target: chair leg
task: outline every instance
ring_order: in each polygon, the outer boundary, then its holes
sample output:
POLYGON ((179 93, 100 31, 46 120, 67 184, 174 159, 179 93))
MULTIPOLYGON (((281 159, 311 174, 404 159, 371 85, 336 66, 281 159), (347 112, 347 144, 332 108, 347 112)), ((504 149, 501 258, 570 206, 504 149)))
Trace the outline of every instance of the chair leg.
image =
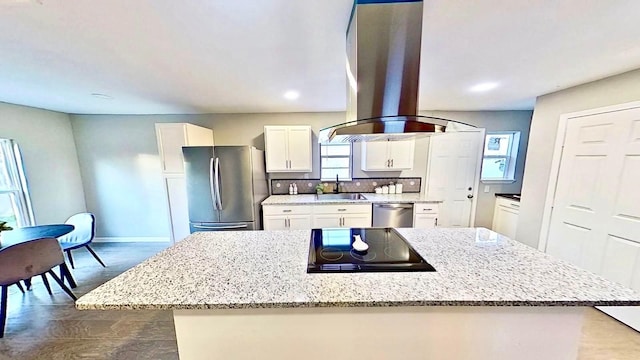
POLYGON ((69 262, 72 268, 75 269, 73 259, 71 254, 71 250, 68 250, 66 251, 69 262))
POLYGON ((18 285, 17 286, 22 293, 23 293, 24 295, 25 291, 21 284, 19 283, 21 282, 18 282, 14 285, 18 285))
POLYGON ((6 323, 7 311, 8 289, 8 285, 3 285, 1 290, 0 309, 0 338, 4 338, 4 332, 6 323))
POLYGON ((78 286, 77 285, 66 263, 64 263, 60 265, 60 271, 61 275, 60 278, 64 281, 66 277, 66 279, 72 289, 76 288, 78 286))
POLYGON ((53 270, 49 270, 48 272, 53 278, 68 295, 75 301, 77 300, 76 296, 73 293, 55 273, 53 270))
POLYGON ((52 296, 52 291, 48 280, 46 276, 46 273, 44 273, 40 275, 46 288, 50 296, 51 294, 52 296))
POLYGON ((106 266, 103 262, 98 256, 92 248, 88 245, 86 247, 88 250, 99 263, 104 267, 106 267, 106 266))
POLYGON ((32 283, 31 282, 31 278, 27 279, 24 280, 24 281, 26 288, 26 290, 31 290, 32 283))

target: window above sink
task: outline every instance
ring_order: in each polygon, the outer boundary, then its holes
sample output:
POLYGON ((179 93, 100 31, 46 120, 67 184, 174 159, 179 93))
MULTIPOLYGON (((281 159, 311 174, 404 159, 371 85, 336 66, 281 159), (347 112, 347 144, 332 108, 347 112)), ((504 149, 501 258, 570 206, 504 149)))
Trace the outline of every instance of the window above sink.
POLYGON ((328 144, 320 143, 320 159, 321 181, 335 181, 337 175, 340 181, 351 181, 352 177, 352 159, 353 155, 351 143, 346 143, 328 144))

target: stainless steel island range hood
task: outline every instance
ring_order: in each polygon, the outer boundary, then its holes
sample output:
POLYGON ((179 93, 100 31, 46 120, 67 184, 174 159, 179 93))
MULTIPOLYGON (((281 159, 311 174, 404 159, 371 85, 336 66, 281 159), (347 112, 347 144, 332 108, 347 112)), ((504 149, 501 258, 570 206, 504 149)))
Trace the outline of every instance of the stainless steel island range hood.
POLYGON ((320 142, 341 142, 397 140, 430 134, 444 132, 451 120, 417 115, 422 28, 423 0, 355 0, 347 32, 347 122, 320 131, 320 142))

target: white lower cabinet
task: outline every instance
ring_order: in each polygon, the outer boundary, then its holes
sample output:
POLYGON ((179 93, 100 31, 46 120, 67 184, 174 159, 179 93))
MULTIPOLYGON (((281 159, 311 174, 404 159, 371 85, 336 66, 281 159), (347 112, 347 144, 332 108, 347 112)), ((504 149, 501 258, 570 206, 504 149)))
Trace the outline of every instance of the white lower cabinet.
POLYGON ((313 228, 336 228, 341 227, 342 219, 340 215, 330 214, 315 214, 313 218, 313 228))
POLYGON ((520 202, 500 197, 497 197, 494 212, 492 227, 493 231, 497 232, 514 240, 516 236, 520 202))
POLYGON ((438 204, 430 203, 416 203, 414 206, 414 213, 413 228, 420 228, 424 229, 433 228, 438 225, 438 216, 439 208, 438 204))
POLYGON ((312 208, 311 206, 297 206, 293 205, 289 206, 277 205, 265 205, 263 208, 263 225, 265 230, 299 230, 310 229, 312 226, 312 222, 311 218, 312 208))
POLYGON ((311 215, 278 215, 276 216, 264 216, 264 230, 302 230, 311 228, 311 215))
POLYGON ((424 229, 431 228, 435 228, 437 225, 437 215, 429 214, 415 214, 414 217, 414 222, 413 227, 416 228, 420 228, 424 229))
POLYGON ((363 227, 371 227, 372 223, 372 206, 369 202, 368 204, 340 204, 314 205, 313 210, 314 214, 313 219, 314 228, 363 227))

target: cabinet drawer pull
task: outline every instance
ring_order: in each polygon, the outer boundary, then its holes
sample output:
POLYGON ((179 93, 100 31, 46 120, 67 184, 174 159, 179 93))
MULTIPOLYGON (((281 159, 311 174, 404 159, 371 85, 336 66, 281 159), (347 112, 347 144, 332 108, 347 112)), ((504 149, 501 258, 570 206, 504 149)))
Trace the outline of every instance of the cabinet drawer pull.
POLYGON ((520 206, 516 204, 510 203, 509 205, 512 207, 519 208, 520 206))
POLYGON ((423 209, 423 211, 431 211, 434 209, 430 208, 427 208, 423 209))
POLYGON ((338 211, 342 212, 348 210, 346 209, 338 209, 338 211))
POLYGON ((289 213, 293 211, 290 209, 286 210, 283 210, 284 213, 289 213))

